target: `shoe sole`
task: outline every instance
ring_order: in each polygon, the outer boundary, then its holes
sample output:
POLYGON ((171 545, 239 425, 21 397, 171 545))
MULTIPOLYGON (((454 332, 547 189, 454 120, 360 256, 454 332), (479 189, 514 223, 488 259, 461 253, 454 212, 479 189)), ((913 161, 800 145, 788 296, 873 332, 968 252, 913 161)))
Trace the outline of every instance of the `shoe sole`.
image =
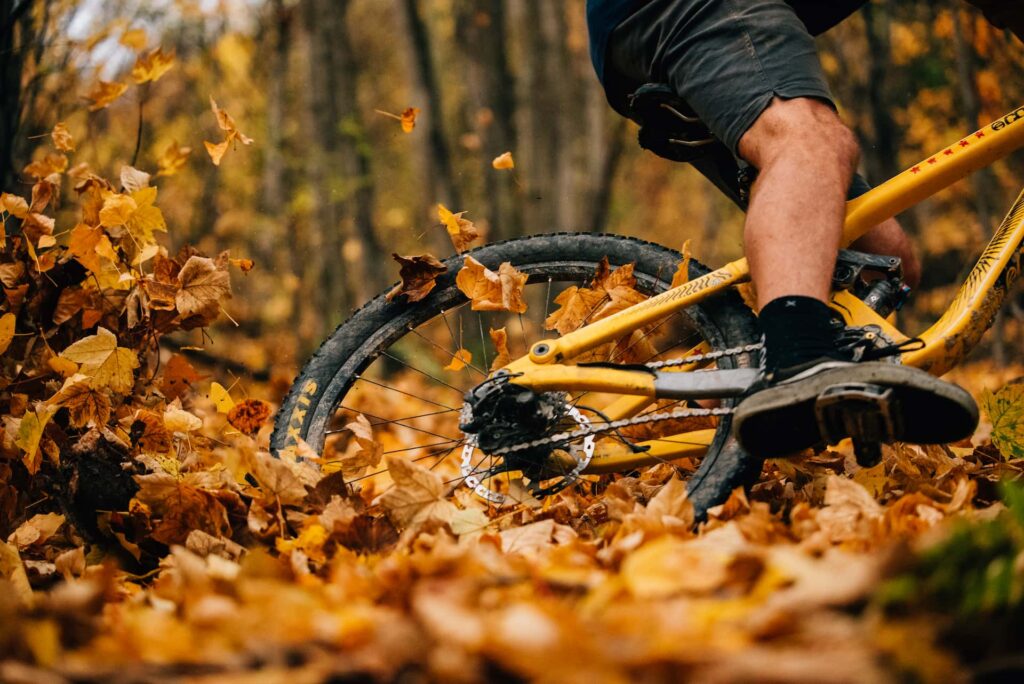
MULTIPOLYGON (((824 442, 815 407, 819 396, 829 388, 854 383, 878 385, 891 390, 889 404, 896 419, 888 422, 895 426, 893 440, 923 444, 947 443, 961 440, 973 434, 979 419, 978 408, 971 395, 960 387, 934 377, 918 369, 886 363, 870 362, 821 372, 803 380, 773 387, 754 394, 739 405, 734 418, 734 433, 741 445, 750 452, 768 459, 793 453, 824 442)), ((864 404, 850 399, 848 410, 864 410, 864 404)), ((860 438, 864 436, 845 433, 844 437, 860 438)), ((844 410, 842 401, 832 409, 844 410)))

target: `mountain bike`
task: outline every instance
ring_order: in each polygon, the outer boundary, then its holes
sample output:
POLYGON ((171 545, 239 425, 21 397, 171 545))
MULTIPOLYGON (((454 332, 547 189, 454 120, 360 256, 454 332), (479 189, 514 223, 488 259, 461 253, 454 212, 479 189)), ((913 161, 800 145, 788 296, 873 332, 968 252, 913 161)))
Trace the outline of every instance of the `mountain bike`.
MULTIPOLYGON (((730 432, 732 410, 760 375, 760 344, 753 314, 736 290, 750 279, 745 258, 713 270, 664 246, 616 235, 558 233, 535 235, 488 245, 449 258, 431 293, 419 302, 390 301, 382 294, 358 310, 329 337, 301 371, 278 414, 270 446, 277 454, 303 443, 319 453, 343 453, 354 439, 345 426, 360 414, 370 422, 387 455, 408 457, 443 474, 453 491, 464 484, 496 508, 528 497, 539 499, 597 475, 628 472, 666 462, 688 476, 688 493, 699 519, 737 488, 755 482, 764 463, 740 448, 730 432), (455 283, 465 255, 496 271, 506 261, 526 275, 526 312, 476 311, 455 283), (637 295, 633 304, 610 312, 593 280, 626 269, 637 295), (577 306, 578 328, 552 331, 552 313, 568 305, 577 306), (502 340, 520 356, 492 370, 502 340), (669 286, 681 262, 689 271, 686 283, 669 286)), ((961 362, 986 332, 1020 271, 1024 231, 1024 196, 1022 192, 939 320, 910 343, 889 317, 906 293, 897 258, 843 251, 838 259, 831 305, 845 322, 885 345, 904 345, 905 351, 891 360, 941 375, 961 362)), ((872 227, 1024 146, 1024 108, 1019 108, 848 203, 843 238, 846 247, 872 227)), ((386 472, 381 464, 347 480, 352 487, 386 472)), ((707 140, 663 137, 688 149, 706 144, 707 140)))

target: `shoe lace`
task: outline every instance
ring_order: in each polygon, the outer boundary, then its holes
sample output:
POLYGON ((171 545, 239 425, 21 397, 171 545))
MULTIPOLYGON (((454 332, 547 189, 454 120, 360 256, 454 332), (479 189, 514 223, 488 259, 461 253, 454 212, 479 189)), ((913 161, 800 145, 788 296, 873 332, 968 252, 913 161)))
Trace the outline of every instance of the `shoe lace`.
POLYGON ((836 350, 849 356, 852 361, 856 362, 876 360, 922 349, 925 345, 924 341, 916 337, 892 344, 885 344, 881 328, 874 325, 857 327, 844 327, 836 332, 836 350))

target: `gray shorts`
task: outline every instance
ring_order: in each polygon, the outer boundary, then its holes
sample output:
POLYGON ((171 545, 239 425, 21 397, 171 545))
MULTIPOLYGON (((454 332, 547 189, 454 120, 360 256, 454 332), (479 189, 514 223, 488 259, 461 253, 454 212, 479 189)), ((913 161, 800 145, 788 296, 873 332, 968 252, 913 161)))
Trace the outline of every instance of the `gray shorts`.
POLYGON ((785 0, 648 0, 613 31, 606 54, 604 81, 610 104, 624 114, 628 96, 646 82, 669 84, 689 105, 710 129, 738 158, 738 142, 775 97, 787 99, 810 96, 834 106, 811 33, 793 8, 785 0))

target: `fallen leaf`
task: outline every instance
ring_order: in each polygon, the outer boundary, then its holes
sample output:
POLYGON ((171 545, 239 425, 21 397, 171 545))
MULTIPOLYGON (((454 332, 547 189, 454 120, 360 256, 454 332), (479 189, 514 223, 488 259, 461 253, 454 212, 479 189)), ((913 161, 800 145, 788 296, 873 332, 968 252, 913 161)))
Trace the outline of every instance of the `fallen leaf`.
POLYGON ((65 522, 65 516, 56 513, 36 514, 23 523, 8 537, 7 541, 22 550, 29 546, 43 544, 54 535, 65 522))
POLYGON ((218 412, 227 414, 234 408, 235 404, 228 391, 219 382, 212 382, 209 397, 214 403, 218 412))
POLYGON ((89 377, 83 374, 75 374, 66 380, 61 388, 47 403, 55 406, 68 408, 69 414, 69 422, 73 427, 80 428, 91 425, 98 426, 103 426, 110 420, 111 406, 110 401, 105 392, 94 385, 89 377))
POLYGON ((380 497, 380 502, 398 526, 413 529, 429 522, 446 523, 451 521, 458 509, 449 501, 443 500, 447 492, 447 487, 438 473, 423 467, 406 458, 390 456, 385 459, 388 470, 395 484, 380 497))
POLYGON ((453 213, 442 204, 438 204, 438 215, 448 234, 457 252, 464 252, 472 242, 481 236, 472 222, 462 217, 465 212, 453 213))
POLYGON ((228 422, 242 433, 249 435, 255 434, 259 429, 271 416, 271 410, 269 404, 257 399, 248 399, 234 405, 227 415, 228 422))
POLYGON ((516 269, 508 262, 501 263, 497 273, 488 269, 472 257, 466 255, 463 267, 459 272, 456 279, 456 286, 470 299, 472 311, 509 311, 515 313, 525 313, 528 307, 522 292, 529 277, 516 269))
POLYGON ((45 427, 57 409, 53 407, 37 404, 35 409, 27 412, 22 416, 14 442, 24 453, 22 461, 29 473, 34 475, 38 471, 41 464, 41 458, 40 443, 45 427))
POLYGON ((51 138, 56 149, 63 152, 70 152, 75 150, 74 141, 65 123, 60 122, 56 124, 51 132, 51 138))
POLYGON ((89 376, 95 387, 108 387, 117 394, 129 394, 134 383, 134 369, 140 367, 136 353, 131 349, 117 346, 117 337, 107 329, 99 327, 96 334, 84 338, 66 348, 59 356, 79 364, 79 373, 89 376))
POLYGON ((556 523, 552 518, 504 530, 500 534, 503 552, 508 554, 535 555, 546 549, 565 543, 577 537, 576 533, 570 527, 556 523))
POLYGON ((452 357, 451 363, 444 367, 444 370, 455 371, 460 371, 468 365, 472 363, 472 353, 465 349, 459 349, 452 357))
POLYGON ((169 359, 164 369, 160 384, 160 388, 164 395, 171 399, 179 398, 191 390, 194 383, 202 378, 202 377, 189 362, 186 357, 180 354, 176 354, 169 359))
MULTIPOLYGON (((183 146, 179 146, 177 141, 172 141, 157 158, 158 171, 157 176, 172 176, 177 174, 184 166, 192 150, 191 147, 183 146)), ((219 159, 213 163, 219 164, 219 159)))
POLYGON ((436 278, 447 271, 447 267, 433 256, 428 254, 412 256, 402 256, 393 252, 392 258, 400 264, 400 283, 393 288, 386 296, 387 300, 391 301, 399 295, 405 295, 410 303, 422 300, 432 291, 436 284, 436 278))
POLYGON ((499 170, 510 170, 515 168, 514 160, 511 152, 507 151, 492 160, 492 168, 499 170))
POLYGON ((180 287, 175 299, 178 311, 183 315, 202 313, 213 307, 218 307, 221 298, 231 298, 230 278, 225 268, 212 259, 193 255, 185 263, 178 275, 180 287))
POLYGON ((12 313, 7 313, 0 317, 0 356, 6 352, 14 338, 16 321, 16 316, 12 313))

